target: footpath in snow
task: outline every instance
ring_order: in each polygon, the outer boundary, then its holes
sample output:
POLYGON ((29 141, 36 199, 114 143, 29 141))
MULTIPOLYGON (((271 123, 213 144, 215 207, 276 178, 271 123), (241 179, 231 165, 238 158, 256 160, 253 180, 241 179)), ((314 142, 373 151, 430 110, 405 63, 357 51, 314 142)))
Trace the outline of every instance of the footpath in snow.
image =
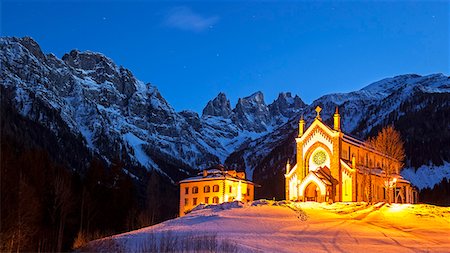
POLYGON ((157 225, 101 239, 90 243, 83 250, 108 252, 112 251, 135 252, 168 251, 193 251, 264 252, 450 252, 450 207, 440 207, 423 204, 383 204, 369 205, 365 203, 338 203, 330 204, 310 202, 298 203, 259 200, 249 204, 236 202, 197 207, 194 211, 183 217, 167 221, 157 225))

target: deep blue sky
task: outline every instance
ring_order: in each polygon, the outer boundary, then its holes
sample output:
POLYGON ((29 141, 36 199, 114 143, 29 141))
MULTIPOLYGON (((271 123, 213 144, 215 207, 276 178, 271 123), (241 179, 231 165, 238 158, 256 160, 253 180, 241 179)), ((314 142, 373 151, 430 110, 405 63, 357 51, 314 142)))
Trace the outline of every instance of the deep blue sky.
POLYGON ((177 110, 192 109, 200 113, 206 103, 221 91, 226 93, 234 106, 238 97, 243 97, 259 90, 264 92, 267 104, 272 102, 281 91, 290 91, 309 103, 322 95, 333 92, 345 92, 359 89, 371 82, 387 77, 407 73, 427 74, 441 72, 449 75, 449 21, 450 5, 448 1, 342 2, 323 1, 319 2, 227 2, 213 3, 209 2, 99 1, 93 3, 88 1, 1 1, 1 36, 31 36, 39 43, 45 52, 52 52, 60 57, 74 48, 101 52, 113 59, 116 63, 129 69, 142 81, 149 82, 158 87, 162 94, 177 110))

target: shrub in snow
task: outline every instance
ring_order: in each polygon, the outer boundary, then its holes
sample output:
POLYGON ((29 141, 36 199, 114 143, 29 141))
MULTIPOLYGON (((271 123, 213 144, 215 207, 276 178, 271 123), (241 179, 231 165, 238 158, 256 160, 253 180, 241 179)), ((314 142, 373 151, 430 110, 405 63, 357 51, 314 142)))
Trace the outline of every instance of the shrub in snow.
POLYGON ((201 235, 189 234, 177 234, 170 231, 159 233, 153 233, 149 234, 145 241, 139 246, 136 252, 238 252, 236 244, 228 240, 219 240, 216 234, 201 235))
POLYGON ((236 208, 242 208, 245 204, 242 202, 238 201, 235 201, 231 202, 226 202, 219 204, 211 204, 209 205, 205 204, 201 204, 192 209, 190 212, 199 211, 197 210, 212 209, 215 213, 215 211, 226 210, 236 208))

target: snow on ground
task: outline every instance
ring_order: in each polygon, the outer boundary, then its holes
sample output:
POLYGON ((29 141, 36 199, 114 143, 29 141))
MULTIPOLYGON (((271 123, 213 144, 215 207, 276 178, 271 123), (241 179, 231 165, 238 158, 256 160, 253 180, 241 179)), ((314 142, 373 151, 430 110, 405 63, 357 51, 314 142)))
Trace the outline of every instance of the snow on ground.
MULTIPOLYGON (((450 208, 421 204, 390 204, 379 203, 375 205, 368 205, 364 203, 339 203, 329 204, 312 202, 300 203, 279 202, 260 200, 248 204, 244 204, 236 202, 198 207, 191 213, 183 217, 167 221, 157 225, 102 239, 89 243, 86 249, 100 251, 110 251, 113 244, 115 250, 119 249, 128 252, 140 252, 149 239, 162 238, 154 235, 169 235, 173 238, 192 238, 192 235, 199 236, 216 236, 217 240, 225 241, 232 244, 231 251, 246 252, 448 252, 450 248, 450 208)), ((189 239, 180 247, 187 247, 195 241, 189 239)))
POLYGON ((444 164, 440 166, 436 166, 432 165, 428 166, 424 165, 420 167, 416 170, 413 168, 409 168, 403 169, 401 173, 403 177, 410 181, 414 185, 420 189, 429 188, 433 188, 435 184, 439 184, 444 178, 450 179, 450 162, 444 162, 444 164))

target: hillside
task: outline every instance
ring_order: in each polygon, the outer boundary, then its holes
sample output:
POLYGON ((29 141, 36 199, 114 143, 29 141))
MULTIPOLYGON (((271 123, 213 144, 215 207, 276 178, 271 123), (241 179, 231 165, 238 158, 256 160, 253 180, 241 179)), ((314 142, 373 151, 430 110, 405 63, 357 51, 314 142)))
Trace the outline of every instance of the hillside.
POLYGON ((201 207, 186 216, 141 229, 91 242, 85 249, 106 252, 112 249, 130 252, 142 252, 149 249, 158 249, 162 246, 178 251, 189 249, 227 249, 233 252, 347 252, 446 252, 450 246, 450 208, 438 207, 430 205, 385 204, 379 203, 373 206, 362 203, 335 203, 331 205, 310 202, 302 203, 291 203, 267 201, 256 201, 247 205, 236 202, 212 206, 201 207))

